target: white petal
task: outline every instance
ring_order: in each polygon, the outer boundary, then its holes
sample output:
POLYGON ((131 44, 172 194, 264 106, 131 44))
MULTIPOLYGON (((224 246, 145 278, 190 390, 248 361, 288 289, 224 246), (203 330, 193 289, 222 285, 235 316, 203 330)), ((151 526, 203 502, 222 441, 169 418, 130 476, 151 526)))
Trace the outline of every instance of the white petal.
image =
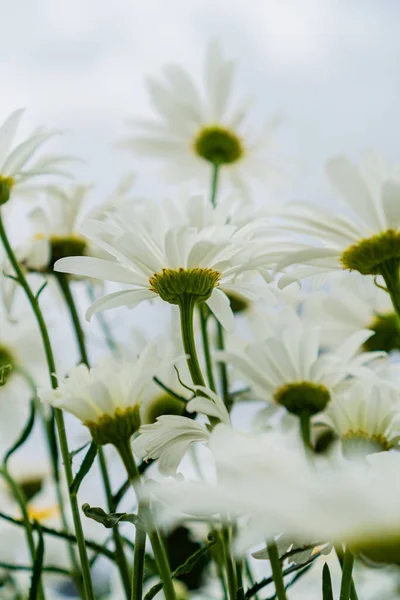
POLYGON ((144 300, 151 299, 155 297, 154 293, 147 290, 140 289, 136 290, 126 290, 112 293, 98 299, 90 306, 85 315, 89 322, 94 313, 111 309, 123 306, 132 309, 144 300))
POLYGON ((91 277, 113 282, 140 285, 142 284, 142 279, 136 276, 134 272, 127 268, 115 262, 109 261, 103 259, 91 257, 68 257, 57 260, 54 266, 54 271, 89 277, 91 277))
POLYGON ((382 199, 383 207, 387 222, 387 226, 393 229, 397 229, 400 224, 400 182, 390 181, 385 183, 382 190, 382 199))
POLYGON ((230 306, 230 302, 227 296, 220 290, 216 288, 210 297, 206 302, 210 309, 214 315, 224 328, 228 331, 232 331, 235 326, 235 322, 233 313, 230 306))
POLYGON ((4 123, 0 126, 0 165, 3 165, 4 160, 7 153, 13 142, 16 132, 25 109, 18 109, 9 116, 4 123))

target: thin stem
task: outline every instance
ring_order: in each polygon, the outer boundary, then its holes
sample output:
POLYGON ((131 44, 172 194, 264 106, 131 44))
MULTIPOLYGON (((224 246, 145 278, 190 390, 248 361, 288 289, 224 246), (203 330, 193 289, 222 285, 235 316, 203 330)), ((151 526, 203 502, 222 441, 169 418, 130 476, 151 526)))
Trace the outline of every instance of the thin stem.
POLYGON ((311 427, 310 414, 308 410, 304 410, 299 414, 300 428, 301 435, 303 442, 304 446, 307 452, 312 449, 311 438, 311 427))
POLYGON ((217 190, 218 186, 219 174, 220 165, 217 163, 213 163, 212 168, 211 185, 211 189, 210 202, 215 209, 216 205, 217 190))
POLYGON ((69 284, 68 275, 61 273, 56 273, 56 278, 69 311, 81 357, 80 361, 88 366, 89 362, 85 342, 85 337, 73 296, 69 284))
MULTIPOLYGON (((89 367, 89 361, 86 347, 85 338, 78 311, 69 284, 68 276, 58 272, 57 278, 65 301, 69 311, 79 350, 81 357, 81 361, 89 367)), ((118 526, 113 528, 113 535, 115 546, 116 561, 127 599, 130 597, 130 579, 128 566, 124 552, 122 539, 119 532, 118 526)), ((107 469, 106 461, 103 448, 99 447, 99 456, 100 468, 108 505, 108 509, 113 512, 113 499, 110 481, 107 469)))
MULTIPOLYGON (((21 268, 8 239, 2 219, 1 210, 0 213, 0 236, 7 255, 14 270, 17 278, 27 297, 33 311, 39 327, 43 343, 50 379, 51 385, 53 389, 57 389, 57 382, 55 362, 47 327, 42 314, 37 297, 33 293, 21 268)), ((80 559, 86 595, 87 600, 95 600, 93 585, 91 577, 90 569, 80 517, 77 499, 74 495, 70 495, 70 501, 78 545, 80 559)), ((61 409, 54 409, 54 414, 58 432, 61 452, 68 486, 72 485, 73 477, 63 415, 61 409)))
MULTIPOLYGON (((76 537, 72 534, 68 533, 45 526, 41 524, 40 527, 42 533, 70 541, 73 543, 77 543, 76 537)), ((115 556, 113 552, 104 546, 100 545, 93 541, 85 539, 87 547, 92 549, 100 554, 105 556, 111 560, 115 560, 115 556)), ((0 519, 3 519, 8 522, 20 527, 24 527, 24 522, 0 511, 0 519)), ((35 523, 31 523, 33 529, 37 529, 37 525, 35 523)))
MULTIPOLYGON (((221 388, 222 397, 227 408, 229 412, 232 409, 233 401, 229 393, 229 384, 227 366, 225 362, 219 362, 218 366, 221 388)), ((224 331, 222 326, 217 320, 217 345, 219 350, 224 350, 225 346, 224 339, 224 331)))
POLYGON ((287 600, 282 569, 278 551, 277 546, 275 542, 268 542, 267 545, 268 553, 270 561, 272 573, 276 591, 276 595, 278 600, 287 600))
POLYGON ((212 391, 216 392, 216 388, 213 370, 212 360, 209 339, 207 325, 209 316, 208 309, 205 303, 201 303, 199 306, 199 311, 201 328, 204 354, 206 365, 206 369, 209 386, 212 391))
MULTIPOLYGON (((34 565, 36 553, 35 544, 33 534, 33 528, 28 513, 26 497, 18 484, 11 476, 4 465, 0 472, 0 473, 7 483, 21 511, 22 519, 25 529, 27 541, 32 561, 32 565, 34 565)), ((40 582, 39 592, 40 598, 44 599, 44 594, 42 585, 40 582)))
POLYGON ((239 560, 237 561, 236 562, 236 569, 237 591, 237 600, 245 600, 244 590, 243 577, 243 572, 244 562, 243 560, 239 560))
POLYGON ((352 573, 354 562, 354 558, 352 554, 347 547, 344 554, 343 565, 342 576, 339 600, 349 600, 351 592, 352 584, 352 573))
POLYGON ((221 540, 223 549, 225 566, 227 578, 227 584, 229 596, 229 600, 236 600, 238 588, 237 584, 236 575, 235 565, 232 557, 230 549, 231 543, 230 527, 225 526, 222 531, 221 536, 221 540))
MULTIPOLYGON (((161 579, 163 584, 164 593, 166 600, 175 600, 175 593, 171 577, 170 568, 166 552, 158 533, 154 525, 150 509, 147 504, 139 500, 138 507, 138 512, 141 516, 150 540, 161 579)), ((134 459, 129 440, 122 441, 117 448, 126 470, 133 489, 140 499, 141 494, 141 488, 140 475, 134 459)), ((144 559, 140 556, 133 561, 141 570, 136 574, 137 580, 135 585, 139 586, 139 581, 142 582, 143 578, 143 571, 144 559)), ((139 546, 139 548, 135 548, 135 552, 144 553, 144 546, 139 546)))
MULTIPOLYGON (((335 549, 342 572, 343 572, 344 562, 344 555, 343 551, 341 547, 337 545, 335 549)), ((355 587, 354 580, 352 579, 350 595, 350 600, 358 600, 358 596, 355 587)))
MULTIPOLYGON (((141 600, 143 593, 143 578, 145 558, 146 532, 139 526, 137 526, 135 536, 134 555, 134 559, 132 575, 131 596, 131 600, 141 600)), ((142 512, 139 508, 138 512, 138 516, 142 518, 142 512)))
POLYGON ((387 263, 383 263, 380 268, 382 277, 383 276, 387 289, 392 301, 394 309, 400 318, 400 284, 399 267, 396 260, 393 265, 388 261, 387 263))
POLYGON ((180 317, 182 338, 184 350, 187 356, 187 363, 194 385, 206 386, 199 362, 197 354, 194 333, 194 326, 193 322, 194 318, 194 308, 196 303, 194 297, 189 294, 183 294, 179 305, 180 311, 180 317))
MULTIPOLYGON (((122 539, 117 525, 113 529, 113 536, 115 547, 115 556, 125 594, 128 600, 130 596, 130 579, 129 570, 125 554, 124 552, 122 539)), ((113 496, 103 448, 99 447, 98 453, 101 473, 102 474, 103 484, 107 500, 108 509, 111 513, 114 511, 113 504, 113 496)))

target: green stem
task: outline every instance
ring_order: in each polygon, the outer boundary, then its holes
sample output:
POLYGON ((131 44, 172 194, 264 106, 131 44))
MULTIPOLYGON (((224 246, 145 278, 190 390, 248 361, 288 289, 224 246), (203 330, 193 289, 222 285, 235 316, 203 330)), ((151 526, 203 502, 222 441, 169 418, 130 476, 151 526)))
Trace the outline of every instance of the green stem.
POLYGON ((237 584, 236 575, 235 565, 230 551, 231 542, 230 527, 224 526, 221 537, 223 546, 225 566, 227 577, 227 581, 229 597, 230 600, 236 600, 238 588, 237 584))
POLYGON ((352 554, 347 547, 344 554, 343 564, 342 577, 341 583, 339 600, 349 600, 351 592, 352 584, 352 573, 354 562, 354 558, 352 554))
MULTIPOLYGON (((86 347, 85 338, 78 311, 69 284, 68 276, 58 272, 57 277, 63 296, 69 311, 79 350, 81 357, 81 362, 89 367, 89 361, 86 347)), ((115 545, 115 549, 116 561, 127 599, 130 597, 130 580, 129 571, 123 547, 123 543, 119 531, 118 526, 113 528, 113 537, 115 545)), ((103 448, 99 447, 99 456, 100 468, 107 500, 109 511, 113 512, 113 499, 110 481, 108 473, 106 461, 103 448)))
MULTIPOLYGON (((134 559, 132 577, 131 596, 131 600, 141 600, 143 595, 143 578, 145 558, 146 532, 140 527, 136 527, 134 551, 134 559)), ((139 508, 138 513, 139 517, 143 518, 142 512, 139 508)))
MULTIPOLYGON (((0 210, 0 236, 7 255, 14 270, 19 283, 23 289, 31 306, 39 327, 43 343, 50 379, 51 385, 53 389, 57 388, 56 368, 49 335, 39 304, 38 299, 33 293, 21 268, 10 244, 5 230, 0 210)), ((90 570, 77 500, 76 496, 70 495, 70 500, 78 546, 86 595, 86 600, 95 600, 93 585, 90 570)), ((61 452, 68 486, 72 485, 73 477, 63 415, 61 409, 54 409, 54 414, 58 432, 61 452)))
MULTIPOLYGON (((122 539, 117 525, 113 529, 113 536, 115 547, 115 556, 121 579, 124 589, 127 600, 130 598, 130 579, 129 570, 125 554, 124 552, 122 539)), ((108 509, 111 513, 114 511, 113 506, 113 496, 103 448, 99 447, 98 453, 101 473, 102 474, 103 484, 107 500, 108 509)))
MULTIPOLYGON (((218 365, 219 374, 221 386, 222 397, 227 408, 229 412, 233 406, 233 401, 229 393, 229 384, 227 366, 225 362, 219 362, 218 365)), ((225 346, 224 339, 224 330, 221 324, 217 320, 217 345, 219 350, 224 350, 225 346)))
POLYGON ((195 298, 189 294, 183 294, 179 305, 180 311, 180 317, 182 338, 184 350, 187 356, 187 362, 193 383, 195 385, 205 386, 205 383, 199 362, 197 354, 194 333, 194 326, 193 322, 194 318, 194 309, 196 302, 195 298))
POLYGON ((211 190, 210 201, 213 207, 215 208, 216 207, 217 187, 218 189, 219 172, 220 166, 218 163, 214 163, 212 166, 211 186, 211 190))
POLYGON ((282 569, 279 557, 277 546, 275 542, 268 542, 267 545, 268 553, 270 561, 272 573, 276 591, 276 596, 278 600, 287 600, 282 569))
POLYGON ((56 273, 56 277, 66 304, 69 311, 81 357, 80 362, 89 365, 88 357, 85 342, 85 337, 73 296, 69 284, 68 275, 61 273, 56 273))
POLYGON ((304 446, 307 452, 312 450, 311 437, 311 427, 310 414, 308 410, 304 410, 299 414, 300 426, 301 435, 303 442, 304 446))
MULTIPOLYGON (((343 572, 344 564, 344 555, 343 551, 341 547, 337 545, 336 547, 335 545, 335 550, 340 564, 342 572, 343 572)), ((358 600, 358 596, 355 587, 354 580, 352 579, 350 594, 350 600, 358 600)))
POLYGON ((389 260, 388 262, 382 264, 380 269, 386 285, 387 289, 392 301, 394 309, 400 318, 400 284, 399 267, 396 260, 392 265, 389 260))
MULTIPOLYGON (((32 565, 34 565, 35 561, 36 552, 32 525, 28 514, 26 497, 18 484, 11 476, 4 465, 0 472, 0 473, 7 483, 21 511, 22 519, 25 529, 29 549, 32 561, 32 565)), ((44 599, 44 595, 42 583, 40 583, 39 593, 41 599, 44 599)))
MULTIPOLYGON (((166 600, 175 600, 175 593, 171 577, 170 569, 166 552, 158 533, 154 525, 153 520, 149 506, 139 499, 138 508, 138 512, 141 516, 152 546, 160 577, 163 584, 164 593, 166 600)), ((140 475, 134 459, 129 440, 124 440, 118 445, 117 449, 123 462, 133 489, 140 499, 141 494, 141 488, 140 475)), ((136 565, 139 572, 135 574, 135 586, 142 586, 144 558, 140 554, 144 554, 144 545, 139 545, 139 549, 135 547, 135 553, 139 552, 140 556, 134 560, 134 566, 136 565)), ((136 600, 140 600, 137 596, 136 600)))
POLYGON ((205 358, 207 375, 209 386, 212 391, 216 392, 216 388, 213 370, 212 360, 209 339, 207 326, 209 315, 208 308, 204 302, 199 305, 199 311, 201 328, 203 345, 204 354, 205 358))

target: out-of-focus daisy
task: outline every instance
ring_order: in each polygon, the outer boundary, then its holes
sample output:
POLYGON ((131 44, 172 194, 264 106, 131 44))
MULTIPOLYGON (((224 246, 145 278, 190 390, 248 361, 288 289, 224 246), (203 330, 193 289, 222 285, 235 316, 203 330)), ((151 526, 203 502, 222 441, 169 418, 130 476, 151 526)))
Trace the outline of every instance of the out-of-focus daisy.
MULTIPOLYGON (((8 201, 11 192, 26 193, 32 190, 32 180, 44 175, 57 175, 70 176, 69 171, 65 170, 64 164, 72 159, 64 155, 43 155, 39 158, 33 159, 40 148, 52 137, 58 132, 52 131, 47 131, 41 128, 37 129, 24 141, 12 148, 19 124, 24 111, 20 109, 12 113, 0 127, 0 205, 8 201)), ((34 190, 38 189, 35 182, 34 190)))
MULTIPOLYGON (((340 346, 328 353, 322 354, 318 327, 309 327, 292 310, 289 324, 285 323, 288 311, 276 314, 278 320, 281 314, 284 322, 281 330, 265 339, 245 346, 242 350, 230 349, 220 356, 238 370, 256 391, 261 398, 279 404, 291 412, 298 415, 305 411, 312 414, 322 411, 328 403, 332 394, 342 386, 350 375, 375 377, 364 365, 382 355, 382 353, 358 353, 362 345, 373 333, 369 330, 362 330, 353 334, 340 346)), ((265 325, 260 321, 260 331, 265 325)))
POLYGON ((361 329, 370 329, 375 332, 364 344, 364 350, 382 350, 388 352, 395 350, 400 350, 400 321, 395 312, 389 295, 376 285, 372 276, 363 276, 357 273, 341 275, 340 280, 332 280, 329 291, 315 291, 304 298, 302 309, 303 316, 306 321, 321 326, 321 341, 329 347, 338 344, 350 335, 361 329))
POLYGON ((281 285, 285 285, 293 281, 324 272, 343 270, 358 271, 364 275, 383 275, 387 285, 396 288, 400 258, 400 212, 398 208, 400 201, 400 183, 398 170, 390 173, 379 156, 369 153, 363 160, 358 168, 345 156, 339 156, 327 161, 327 172, 329 179, 345 204, 343 212, 336 213, 307 203, 296 203, 286 206, 284 216, 285 228, 311 238, 308 248, 288 255, 278 264, 278 270, 291 265, 307 265, 290 273, 281 280, 281 285))
POLYGON ((54 270, 126 284, 131 288, 107 295, 96 301, 87 312, 88 319, 96 312, 121 306, 134 307, 144 300, 155 299, 158 295, 166 302, 179 305, 183 297, 190 298, 194 303, 205 302, 216 317, 226 328, 233 328, 233 317, 228 298, 220 289, 224 284, 234 288, 237 277, 247 271, 253 270, 250 242, 258 223, 248 225, 241 228, 231 225, 198 229, 194 227, 178 227, 166 229, 156 222, 151 223, 138 217, 127 222, 114 215, 108 222, 87 221, 80 230, 84 235, 112 256, 114 260, 109 260, 87 257, 72 257, 62 259, 56 263, 54 270))
MULTIPOLYGON (((164 415, 157 418, 156 422, 151 425, 143 425, 139 431, 139 436, 133 441, 133 449, 137 455, 146 460, 159 458, 158 466, 161 473, 165 475, 175 475, 180 464, 189 447, 194 443, 198 442, 207 443, 210 437, 210 432, 205 425, 183 416, 164 415)), ((230 421, 228 412, 221 398, 209 389, 197 385, 196 389, 202 394, 189 401, 185 409, 189 412, 195 412, 215 418, 229 426, 230 421)))
POLYGON ((121 144, 140 155, 163 160, 167 165, 167 174, 170 178, 179 180, 208 177, 211 166, 221 167, 222 174, 226 173, 234 185, 247 190, 249 180, 256 178, 266 181, 279 181, 285 179, 284 172, 274 159, 275 133, 281 119, 275 115, 256 135, 250 133, 248 125, 249 102, 245 101, 232 108, 233 82, 235 63, 224 58, 219 43, 215 41, 209 44, 205 68, 205 92, 198 89, 190 74, 178 65, 170 65, 164 68, 164 81, 153 78, 148 79, 148 87, 154 107, 158 114, 158 120, 134 119, 127 121, 133 133, 121 144))
POLYGON ((111 443, 115 445, 130 438, 140 425, 140 418, 139 413, 141 400, 146 390, 156 373, 160 360, 154 345, 148 345, 137 360, 122 361, 112 357, 103 360, 98 366, 91 369, 82 364, 71 369, 67 378, 60 380, 57 390, 40 389, 38 393, 42 401, 55 407, 60 408, 72 414, 80 420, 88 427, 95 442, 99 444, 106 444, 111 443))
POLYGON ((350 387, 346 392, 334 398, 323 416, 323 420, 332 427, 341 442, 345 456, 362 455, 388 450, 398 447, 400 439, 400 417, 399 394, 386 387, 372 386, 363 382, 358 382, 350 387))
MULTIPOLYGON (((155 485, 151 488, 163 503, 174 509, 175 517, 180 510, 182 519, 188 514, 206 516, 226 514, 247 516, 244 527, 239 527, 236 548, 239 553, 257 543, 264 543, 283 532, 297 540, 315 539, 348 544, 353 553, 363 555, 376 562, 400 564, 399 550, 400 520, 398 502, 400 487, 398 472, 400 465, 400 453, 380 453, 368 457, 368 462, 348 461, 327 465, 322 469, 311 463, 298 448, 288 448, 287 438, 269 434, 255 436, 240 434, 225 426, 219 424, 210 436, 209 447, 214 456, 218 481, 212 483, 182 481, 155 485)), ((160 518, 171 518, 171 513, 160 518)))

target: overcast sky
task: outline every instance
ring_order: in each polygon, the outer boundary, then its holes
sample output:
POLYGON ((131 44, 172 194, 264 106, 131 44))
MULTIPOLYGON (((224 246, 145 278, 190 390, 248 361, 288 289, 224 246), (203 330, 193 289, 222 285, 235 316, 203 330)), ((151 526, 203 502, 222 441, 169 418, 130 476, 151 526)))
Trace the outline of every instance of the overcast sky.
POLYGON ((120 174, 129 168, 142 172, 137 189, 152 192, 157 178, 148 178, 155 168, 134 161, 129 155, 112 148, 112 144, 124 131, 123 120, 127 115, 151 114, 143 80, 145 74, 158 74, 161 66, 167 62, 177 61, 199 75, 206 45, 210 38, 217 36, 222 40, 226 53, 239 61, 238 91, 256 99, 254 119, 260 123, 278 109, 286 117, 281 134, 282 153, 295 158, 307 168, 307 174, 295 193, 296 197, 315 194, 322 177, 323 162, 332 154, 344 152, 354 156, 365 147, 376 147, 395 161, 400 158, 400 139, 398 122, 400 89, 400 37, 398 33, 400 18, 400 2, 395 0, 213 0, 112 0, 12 0, 3 11, 0 46, 1 76, 0 115, 2 120, 16 107, 27 106, 26 127, 42 122, 69 131, 56 145, 83 156, 88 164, 80 169, 81 178, 100 181, 101 186, 111 188, 120 174))

